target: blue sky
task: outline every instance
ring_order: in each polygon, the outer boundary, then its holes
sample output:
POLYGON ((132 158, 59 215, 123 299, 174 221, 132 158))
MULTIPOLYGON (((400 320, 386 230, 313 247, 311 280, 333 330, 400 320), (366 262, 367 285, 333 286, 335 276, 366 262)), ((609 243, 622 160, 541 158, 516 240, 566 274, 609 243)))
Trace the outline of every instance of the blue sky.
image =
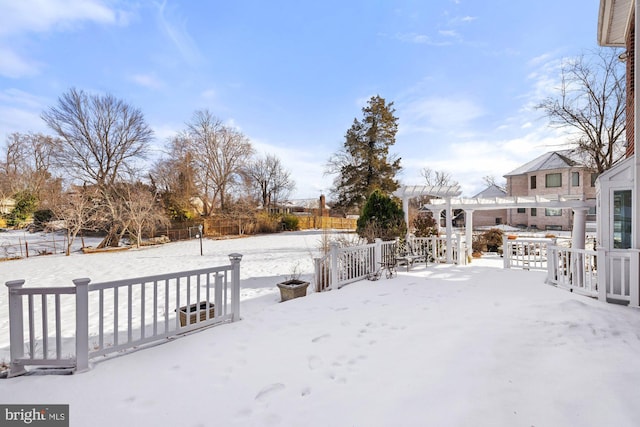
POLYGON ((422 184, 421 170, 426 167, 447 172, 462 185, 464 195, 470 196, 483 189, 482 176, 501 176, 546 151, 558 148, 566 139, 563 133, 549 128, 543 114, 531 107, 557 89, 560 60, 596 47, 598 0, 523 1, 503 0, 412 0, 234 1, 0 0, 0 143, 12 132, 48 132, 39 113, 56 103, 58 97, 72 87, 95 93, 110 93, 140 109, 155 132, 154 152, 159 156, 169 136, 183 129, 195 110, 207 108, 220 119, 239 128, 251 140, 258 153, 277 154, 298 185, 294 197, 305 198, 328 194, 332 178, 323 174, 329 156, 342 147, 345 133, 370 97, 377 94, 394 103, 400 126, 393 152, 402 158, 402 184, 422 184))

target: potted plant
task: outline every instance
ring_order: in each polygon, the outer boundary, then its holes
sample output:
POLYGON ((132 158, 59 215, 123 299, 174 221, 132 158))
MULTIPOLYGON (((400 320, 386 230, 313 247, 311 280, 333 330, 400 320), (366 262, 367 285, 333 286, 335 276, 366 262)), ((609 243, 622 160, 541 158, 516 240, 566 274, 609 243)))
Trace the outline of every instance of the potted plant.
POLYGON ((296 264, 293 268, 291 274, 286 276, 284 281, 277 284, 277 285, 280 290, 281 298, 281 302, 300 297, 306 296, 307 288, 310 283, 300 279, 299 264, 296 264))

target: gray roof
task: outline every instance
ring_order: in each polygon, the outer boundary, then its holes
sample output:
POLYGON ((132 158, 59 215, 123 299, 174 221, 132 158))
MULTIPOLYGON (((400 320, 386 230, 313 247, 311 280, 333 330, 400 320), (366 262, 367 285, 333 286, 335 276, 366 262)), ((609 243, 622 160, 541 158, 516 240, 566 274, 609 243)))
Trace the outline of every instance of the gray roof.
POLYGON ((486 198, 503 197, 507 195, 506 190, 496 185, 492 184, 486 188, 482 191, 472 197, 473 198, 486 198))
POLYGON ((544 170, 561 169, 569 167, 585 167, 584 163, 581 158, 579 153, 574 149, 570 149, 566 150, 563 150, 548 152, 504 175, 503 177, 526 174, 532 172, 540 171, 544 170))

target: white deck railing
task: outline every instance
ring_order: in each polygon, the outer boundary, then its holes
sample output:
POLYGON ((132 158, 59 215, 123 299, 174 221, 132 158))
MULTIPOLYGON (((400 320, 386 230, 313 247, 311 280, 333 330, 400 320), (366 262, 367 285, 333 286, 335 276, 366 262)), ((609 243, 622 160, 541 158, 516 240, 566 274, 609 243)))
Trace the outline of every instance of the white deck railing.
MULTIPOLYGON (((336 242, 331 244, 329 252, 323 256, 314 259, 315 277, 315 288, 316 292, 339 288, 345 285, 365 278, 379 269, 384 261, 395 260, 398 254, 398 241, 384 241, 377 239, 375 243, 363 245, 346 247, 339 247, 336 242)), ((411 238, 411 245, 414 255, 424 255, 426 261, 446 262, 446 237, 411 238)), ((452 241, 453 245, 453 261, 457 264, 466 264, 465 251, 461 239, 453 237, 452 241)))
POLYGON ((337 243, 332 242, 328 253, 322 257, 314 258, 315 278, 315 290, 319 292, 331 289, 337 289, 345 285, 365 278, 380 268, 383 259, 395 259, 396 247, 396 241, 384 241, 377 239, 375 243, 357 246, 339 247, 337 243))
POLYGON ((138 347, 200 328, 220 323, 239 320, 239 272, 241 255, 231 254, 231 265, 175 273, 98 283, 90 283, 90 279, 75 279, 73 287, 24 288, 24 280, 9 281, 5 284, 9 289, 10 362, 9 377, 26 373, 25 366, 68 367, 80 372, 89 370, 89 359, 138 347), (75 306, 75 316, 64 312, 63 307, 75 306), (63 336, 62 330, 76 329, 73 337, 63 336), (73 301, 63 301, 69 297, 73 301))
POLYGON ((578 249, 554 246, 548 246, 547 251, 548 257, 547 282, 574 292, 593 297, 598 297, 598 279, 597 252, 592 250, 578 249))
POLYGON ((503 238, 503 254, 504 268, 520 268, 530 270, 547 270, 548 246, 556 244, 554 239, 540 238, 525 238, 509 239, 506 235, 503 238))
POLYGON ((639 249, 615 250, 606 250, 603 248, 598 248, 597 253, 597 263, 598 277, 602 284, 599 289, 598 296, 600 300, 607 301, 628 301, 630 306, 638 307, 640 296, 639 249))

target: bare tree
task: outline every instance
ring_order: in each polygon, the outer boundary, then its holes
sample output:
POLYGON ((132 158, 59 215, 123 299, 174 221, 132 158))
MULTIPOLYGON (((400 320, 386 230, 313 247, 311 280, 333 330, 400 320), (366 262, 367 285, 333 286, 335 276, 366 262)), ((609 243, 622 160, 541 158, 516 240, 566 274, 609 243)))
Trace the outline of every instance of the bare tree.
POLYGON ((55 154, 58 165, 66 171, 69 176, 83 182, 92 183, 104 188, 114 184, 135 170, 135 161, 144 157, 149 143, 152 139, 154 133, 147 124, 141 111, 110 95, 88 95, 83 91, 72 88, 58 99, 58 104, 42 113, 43 121, 63 140, 55 154))
POLYGON ((66 171, 69 177, 85 183, 96 185, 100 191, 103 225, 107 235, 98 247, 117 246, 127 227, 124 222, 123 203, 127 200, 122 198, 117 185, 131 178, 136 168, 136 162, 144 157, 153 133, 139 110, 110 95, 89 95, 82 91, 72 88, 58 99, 58 104, 42 113, 43 120, 62 140, 55 152, 55 159, 59 167, 66 171))
POLYGON ((5 144, 3 159, 0 163, 0 191, 5 197, 23 191, 27 191, 36 196, 39 201, 43 201, 46 194, 51 191, 51 186, 55 184, 56 180, 52 173, 52 156, 57 148, 59 141, 47 135, 30 133, 26 134, 12 133, 8 138, 5 144))
POLYGON ((79 232, 87 228, 90 223, 95 222, 97 213, 99 211, 95 195, 85 188, 78 187, 62 195, 52 209, 55 219, 62 222, 66 235, 67 246, 65 253, 70 256, 71 248, 79 232))
POLYGON ((458 184, 457 181, 453 180, 450 173, 443 171, 439 171, 426 167, 422 169, 421 174, 425 179, 426 185, 433 186, 453 186, 458 184))
POLYGON ((154 194, 145 186, 139 183, 131 186, 126 186, 125 190, 127 194, 126 201, 123 207, 127 232, 135 242, 137 247, 139 247, 145 232, 153 232, 156 227, 168 225, 168 220, 154 194))
POLYGON ((258 197, 265 209, 279 200, 286 199, 295 188, 295 184, 291 178, 290 172, 285 169, 278 158, 273 155, 268 154, 263 157, 258 158, 249 163, 245 171, 248 181, 249 186, 258 197))
POLYGON ((561 71, 561 83, 556 97, 549 97, 542 101, 537 107, 545 112, 551 125, 571 130, 570 144, 576 146, 585 157, 588 166, 601 173, 610 168, 623 157, 624 151, 623 146, 626 123, 625 108, 626 104, 626 89, 625 70, 619 60, 619 51, 606 48, 590 52, 590 54, 567 60, 563 63, 561 71))
POLYGON ((186 219, 193 211, 198 210, 198 206, 194 205, 194 199, 199 195, 196 187, 195 178, 194 155, 189 148, 188 139, 183 135, 178 135, 170 140, 170 146, 168 154, 156 162, 150 173, 150 180, 154 188, 159 194, 163 201, 165 208, 173 219, 186 219))
POLYGON ((253 149, 247 137, 237 130, 224 125, 220 120, 216 118, 207 110, 200 110, 195 112, 192 120, 188 123, 185 135, 188 139, 191 151, 194 155, 193 160, 195 167, 196 181, 200 188, 200 193, 203 200, 205 215, 211 215, 217 202, 221 210, 225 211, 225 197, 232 188, 241 181, 241 177, 247 162, 253 153, 253 149))
POLYGON ((499 183, 498 183, 497 179, 495 176, 491 175, 487 175, 482 178, 483 182, 489 187, 493 186, 501 188, 505 188, 506 186, 505 182, 499 183))

